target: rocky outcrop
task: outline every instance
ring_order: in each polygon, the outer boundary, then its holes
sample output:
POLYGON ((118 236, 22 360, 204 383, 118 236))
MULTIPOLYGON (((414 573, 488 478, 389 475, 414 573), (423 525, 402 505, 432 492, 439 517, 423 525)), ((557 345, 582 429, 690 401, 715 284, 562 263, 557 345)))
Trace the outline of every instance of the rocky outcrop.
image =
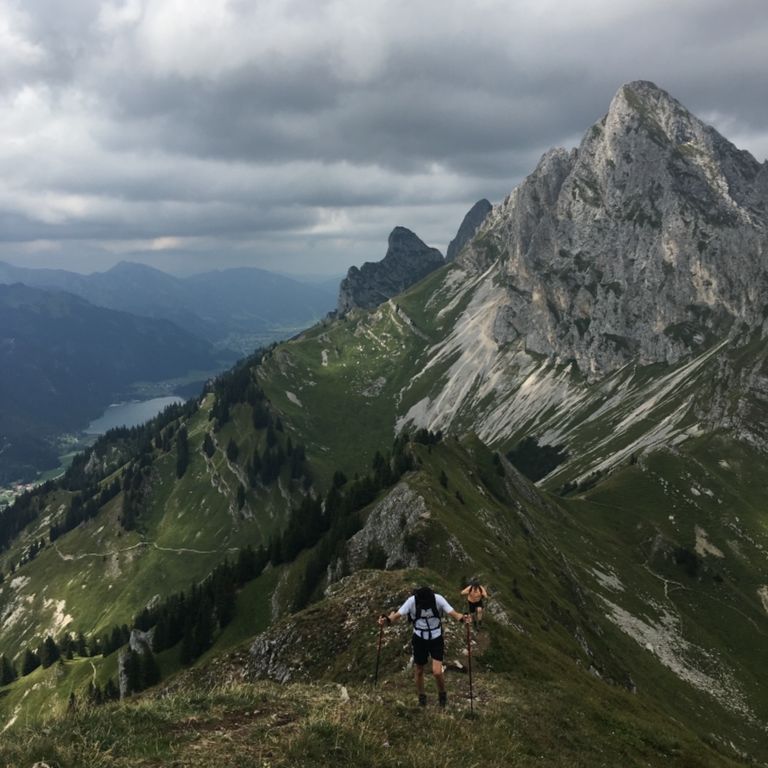
POLYGON ((429 518, 429 513, 424 498, 409 487, 407 483, 401 482, 380 502, 375 506, 367 518, 365 526, 348 541, 348 556, 349 566, 353 571, 364 567, 370 551, 374 547, 386 555, 386 569, 413 567, 419 565, 417 554, 407 547, 407 534, 420 522, 429 518))
POLYGON ((149 631, 145 632, 135 628, 131 630, 128 647, 121 649, 118 655, 118 682, 120 698, 122 699, 131 694, 128 666, 131 652, 135 654, 143 655, 148 653, 152 653, 155 631, 156 627, 152 627, 149 631))
POLYGON ((133 628, 130 633, 129 640, 129 648, 136 653, 143 653, 152 652, 156 627, 155 625, 151 629, 145 632, 137 628, 133 628))
MULTIPOLYGON (((360 571, 330 586, 324 601, 280 620, 253 640, 242 677, 249 680, 268 679, 284 682, 330 677, 339 682, 359 677, 362 671, 350 662, 369 651, 371 634, 375 629, 375 619, 379 612, 399 606, 414 586, 404 581, 406 572, 360 571)), ((393 631, 386 638, 385 645, 392 654, 402 648, 402 636, 393 631)), ((449 630, 458 633, 457 625, 453 625, 449 630)))
POLYGON ((520 340, 526 350, 559 361, 573 360, 590 379, 597 379, 631 361, 643 364, 661 362, 674 363, 740 327, 760 328, 768 301, 768 166, 739 150, 654 84, 640 81, 622 86, 613 100, 607 115, 589 130, 576 151, 553 150, 544 155, 535 171, 490 214, 480 232, 458 257, 457 264, 475 273, 497 263, 496 284, 504 285, 505 300, 493 308, 492 333, 499 344, 520 340))
POLYGON ((475 235, 480 228, 492 209, 491 203, 485 199, 477 201, 465 216, 454 239, 449 244, 446 253, 446 262, 452 262, 464 247, 475 235))
POLYGON ((439 251, 426 245, 411 231, 402 227, 396 227, 389 236, 388 250, 383 260, 379 262, 365 262, 361 268, 351 267, 345 279, 341 282, 338 303, 338 313, 341 317, 354 308, 372 309, 416 283, 444 264, 443 256, 439 251))

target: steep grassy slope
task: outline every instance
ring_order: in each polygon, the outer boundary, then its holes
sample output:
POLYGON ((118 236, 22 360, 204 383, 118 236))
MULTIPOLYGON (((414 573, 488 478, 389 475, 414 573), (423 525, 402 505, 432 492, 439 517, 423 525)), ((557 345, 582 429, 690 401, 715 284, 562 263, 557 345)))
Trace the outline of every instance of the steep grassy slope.
POLYGON ((590 549, 586 554, 567 548, 581 563, 585 577, 591 572, 591 587, 598 592, 607 616, 655 660, 717 701, 735 718, 746 720, 765 734, 767 704, 765 671, 768 658, 768 590, 766 586, 766 548, 768 544, 768 522, 765 515, 766 496, 764 486, 754 477, 752 468, 760 464, 760 455, 720 434, 692 441, 684 451, 658 452, 617 473, 582 498, 567 503, 590 549), (598 548, 603 559, 593 557, 598 548))
POLYGON ((258 380, 298 435, 304 436, 311 454, 321 467, 339 466, 347 472, 362 471, 379 445, 386 444, 399 429, 423 427, 455 433, 476 432, 486 443, 505 453, 526 436, 535 435, 546 445, 563 445, 568 459, 545 482, 553 490, 597 473, 605 473, 655 448, 681 444, 704 431, 727 426, 737 438, 768 446, 768 404, 761 395, 768 365, 768 345, 758 332, 713 341, 696 356, 674 365, 627 366, 597 382, 588 382, 570 361, 551 361, 525 350, 521 342, 495 338, 496 314, 503 309, 506 293, 498 265, 474 277, 455 264, 434 273, 402 295, 371 312, 354 312, 340 322, 326 323, 277 348, 259 367, 258 380))
MULTIPOLYGON (((395 534, 419 566, 388 571, 362 570, 332 584, 321 602, 276 621, 254 640, 228 654, 211 653, 159 695, 149 694, 122 705, 76 711, 52 722, 44 735, 15 727, 7 732, 0 754, 6 762, 46 759, 62 765, 118 766, 123 765, 326 765, 329 759, 341 765, 424 765, 424 749, 448 765, 466 765, 467 756, 488 765, 609 765, 736 766, 766 760, 763 729, 767 709, 755 686, 731 694, 753 708, 754 722, 666 665, 663 645, 651 653, 614 623, 607 599, 652 621, 650 596, 663 602, 663 585, 645 563, 621 556, 606 495, 569 501, 569 510, 544 496, 474 439, 414 446, 418 468, 371 505, 358 537, 374 534, 384 541, 388 516, 410 521, 395 534), (377 690, 371 689, 378 635, 375 618, 382 609, 396 606, 416 583, 431 582, 460 608, 458 590, 467 574, 480 574, 492 592, 486 627, 472 638, 475 719, 470 721, 467 672, 448 671, 449 708, 441 714, 431 702, 425 714, 417 709, 408 665, 407 626, 385 629, 377 690), (387 500, 408 487, 410 504, 389 509, 387 500), (266 682, 265 676, 285 680, 283 685, 266 682)), ((699 605, 689 614, 685 605, 685 637, 711 654, 714 647, 699 605)), ((447 660, 467 665, 465 628, 447 622, 447 660)), ((56 674, 86 683, 85 665, 75 659, 56 674)), ((689 671, 707 670, 708 658, 683 647, 689 671)), ((630 471, 655 481, 656 467, 633 467, 630 471)), ((691 584, 688 591, 706 593, 708 586, 691 584)), ((356 548, 353 536, 346 557, 356 548)))
MULTIPOLYGON (((373 619, 380 610, 396 606, 416 583, 431 582, 459 607, 458 590, 470 574, 479 574, 492 591, 488 635, 480 633, 475 650, 478 674, 491 685, 524 690, 523 703, 548 697, 553 720, 574 729, 572 745, 589 754, 602 724, 618 738, 614 747, 637 759, 653 748, 648 733, 676 733, 680 743, 697 742, 697 748, 662 748, 692 764, 717 765, 716 755, 693 757, 698 751, 722 750, 733 758, 740 753, 765 762, 765 733, 768 711, 765 690, 765 614, 758 595, 759 550, 740 552, 744 560, 735 572, 702 562, 697 576, 685 573, 689 560, 674 561, 678 550, 695 549, 694 530, 660 544, 648 535, 662 527, 669 511, 650 490, 660 483, 658 457, 628 469, 626 482, 648 499, 648 506, 630 519, 606 499, 612 484, 593 491, 594 497, 570 500, 567 508, 544 496, 474 439, 461 443, 449 439, 436 446, 414 446, 419 469, 371 507, 365 527, 349 542, 350 563, 361 541, 377 541, 419 566, 419 570, 363 571, 329 588, 326 600, 305 612, 280 619, 254 645, 249 656, 216 667, 209 680, 269 677, 292 681, 324 679, 352 685, 369 676, 376 633, 373 619), (604 708, 609 700, 623 709, 624 722, 611 721, 604 708)), ((396 681, 407 659, 405 630, 394 628, 385 633, 381 674, 396 681)), ((447 625, 449 657, 465 661, 463 629, 447 625)), ((766 535, 743 520, 742 536, 766 535)), ((466 706, 464 683, 457 683, 462 708, 466 706)), ((698 518, 714 538, 715 526, 698 518)))
MULTIPOLYGON (((119 469, 106 475, 96 490, 107 489, 115 482, 122 483, 128 469, 148 459, 152 462, 132 475, 140 480, 140 508, 136 527, 126 527, 127 492, 125 488, 99 508, 97 514, 50 542, 50 526, 63 523, 77 493, 60 488, 41 496, 37 517, 1 556, 0 567, 6 576, 0 587, 0 650, 19 667, 26 648, 37 649, 47 635, 59 638, 63 632, 83 632, 91 642, 115 626, 132 623, 134 616, 147 605, 191 587, 227 558, 233 560, 244 547, 266 545, 273 533, 281 531, 300 488, 285 466, 273 482, 250 484, 246 464, 257 449, 265 450, 267 429, 253 429, 250 406, 244 403, 231 406, 230 419, 215 431, 210 416, 215 396, 211 393, 196 412, 173 421, 166 429, 186 428, 190 459, 182 478, 177 477, 178 448, 153 448, 140 459, 117 459, 119 469), (205 434, 211 435, 214 447, 210 458, 202 448, 205 434), (226 449, 232 440, 239 446, 238 459, 230 459, 226 449), (30 560, 28 552, 40 542, 44 545, 30 560), (238 503, 238 488, 243 487, 243 506, 238 503)), ((285 609, 287 601, 267 607, 275 584, 272 576, 265 576, 260 585, 269 595, 255 594, 251 583, 239 598, 252 604, 227 632, 238 640, 271 620, 274 612, 285 609)), ((12 713, 34 683, 25 678, 14 684, 19 694, 5 697, 12 713)), ((89 659, 86 670, 108 664, 114 675, 115 660, 89 659)), ((69 684, 58 688, 54 709, 72 688, 69 684)), ((285 437, 277 434, 277 444, 286 445, 285 437)), ((95 453, 87 465, 98 466, 95 453)), ((74 687, 85 678, 75 675, 74 687)))

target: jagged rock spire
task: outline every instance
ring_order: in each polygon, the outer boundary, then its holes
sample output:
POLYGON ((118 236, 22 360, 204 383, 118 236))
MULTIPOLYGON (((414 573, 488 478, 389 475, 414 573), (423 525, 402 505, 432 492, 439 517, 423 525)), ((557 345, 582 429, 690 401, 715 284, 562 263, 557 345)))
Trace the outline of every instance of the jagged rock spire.
POLYGON ((463 248, 472 238, 481 226, 492 209, 491 203, 485 199, 481 199, 475 203, 465 216, 454 239, 449 243, 446 254, 446 261, 453 261, 463 248))
POLYGON ((373 308, 422 279, 431 272, 444 264, 444 259, 439 250, 429 247, 412 232, 404 227, 395 227, 389 237, 387 253, 381 262, 365 262, 361 268, 351 267, 340 286, 338 305, 338 315, 344 315, 353 308, 373 308))

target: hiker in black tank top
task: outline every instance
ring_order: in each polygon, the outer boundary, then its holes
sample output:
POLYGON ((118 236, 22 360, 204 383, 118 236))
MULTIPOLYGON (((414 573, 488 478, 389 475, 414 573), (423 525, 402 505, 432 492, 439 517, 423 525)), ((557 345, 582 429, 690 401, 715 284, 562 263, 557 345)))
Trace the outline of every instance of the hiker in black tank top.
POLYGON ((472 618, 474 627, 476 630, 481 626, 484 607, 484 601, 488 596, 486 589, 477 579, 473 579, 468 586, 461 591, 461 594, 467 597, 468 605, 468 611, 472 618))

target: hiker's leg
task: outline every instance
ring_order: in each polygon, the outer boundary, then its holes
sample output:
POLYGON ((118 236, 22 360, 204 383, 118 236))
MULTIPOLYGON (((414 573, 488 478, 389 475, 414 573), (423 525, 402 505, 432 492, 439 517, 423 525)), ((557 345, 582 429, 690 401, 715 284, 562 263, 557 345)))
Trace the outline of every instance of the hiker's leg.
POLYGON ((424 694, 424 665, 414 664, 414 677, 418 694, 420 695, 424 694))
POLYGON ((482 621, 483 615, 483 607, 479 605, 476 612, 476 616, 477 622, 479 625, 482 621))
POLYGON ((445 691, 445 679, 443 669, 443 664, 441 660, 432 659, 432 672, 439 692, 444 693, 445 691))
POLYGON ((428 654, 427 641, 414 634, 412 639, 412 643, 414 667, 414 675, 417 691, 420 695, 424 694, 424 667, 427 662, 428 654))
POLYGON ((432 670, 439 693, 441 701, 445 701, 445 684, 443 668, 444 650, 444 639, 442 635, 430 641, 429 652, 432 659, 432 670))

